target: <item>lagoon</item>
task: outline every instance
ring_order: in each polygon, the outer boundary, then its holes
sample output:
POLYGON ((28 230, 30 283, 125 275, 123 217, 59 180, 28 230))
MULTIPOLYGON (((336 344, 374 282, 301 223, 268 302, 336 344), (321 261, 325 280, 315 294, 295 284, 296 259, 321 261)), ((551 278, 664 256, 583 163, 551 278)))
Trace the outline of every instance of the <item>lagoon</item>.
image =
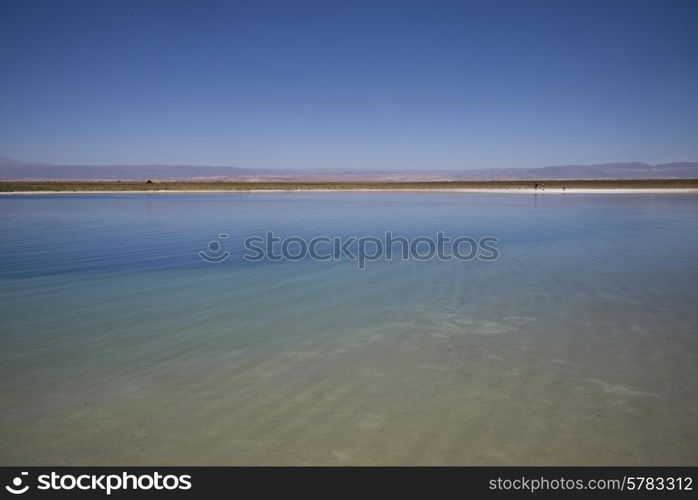
POLYGON ((348 193, 100 194, 2 196, 0 200, 0 459, 2 465, 305 464, 566 465, 698 464, 698 195, 692 194, 348 193), (388 231, 411 238, 444 232, 453 236, 498 237, 499 258, 493 261, 375 260, 361 270, 350 261, 244 261, 243 239, 270 231, 282 237, 381 237, 388 231), (215 239, 231 257, 211 264, 198 256, 215 239))

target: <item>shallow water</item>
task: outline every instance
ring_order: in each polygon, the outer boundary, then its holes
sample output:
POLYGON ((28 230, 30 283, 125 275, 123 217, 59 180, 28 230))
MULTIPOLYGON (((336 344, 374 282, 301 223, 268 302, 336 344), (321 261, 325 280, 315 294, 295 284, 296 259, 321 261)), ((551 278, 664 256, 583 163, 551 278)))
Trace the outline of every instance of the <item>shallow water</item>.
POLYGON ((698 195, 627 194, 279 193, 271 194, 150 194, 0 196, 0 464, 698 464, 698 195), (286 236, 408 235, 497 236, 501 255, 497 261, 376 261, 360 272, 354 262, 245 262, 240 258, 242 237, 268 232, 286 236), (205 262, 196 254, 221 232, 231 236, 222 243, 233 255, 220 265, 205 262))

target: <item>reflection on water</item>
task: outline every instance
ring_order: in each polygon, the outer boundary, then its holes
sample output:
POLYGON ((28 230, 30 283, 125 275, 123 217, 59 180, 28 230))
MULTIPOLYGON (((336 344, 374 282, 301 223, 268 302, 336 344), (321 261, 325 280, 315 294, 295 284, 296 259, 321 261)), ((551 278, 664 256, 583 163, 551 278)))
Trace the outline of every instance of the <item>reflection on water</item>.
POLYGON ((287 194, 72 195, 0 197, 0 414, 1 464, 698 464, 698 260, 698 197, 690 195, 516 195, 397 193, 291 193, 287 194), (240 259, 242 237, 272 231, 281 235, 381 235, 386 231, 409 236, 447 234, 500 237, 501 258, 495 262, 370 262, 363 272, 350 262, 245 262, 240 259), (231 258, 218 265, 204 262, 196 254, 220 233, 228 233, 231 258))

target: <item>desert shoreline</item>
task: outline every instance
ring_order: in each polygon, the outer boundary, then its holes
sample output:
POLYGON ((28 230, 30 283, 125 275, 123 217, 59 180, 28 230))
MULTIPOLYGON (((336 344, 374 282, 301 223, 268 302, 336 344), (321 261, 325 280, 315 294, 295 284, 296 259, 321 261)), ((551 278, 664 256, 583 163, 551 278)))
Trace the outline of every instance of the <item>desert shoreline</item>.
POLYGON ((461 188, 443 189, 434 188, 414 189, 386 189, 378 188, 376 189, 237 189, 215 190, 193 190, 189 189, 181 190, 75 190, 31 191, 10 191, 0 192, 0 196, 25 195, 60 195, 83 194, 201 194, 259 194, 282 193, 329 193, 333 192, 342 193, 356 192, 367 193, 398 193, 402 192, 421 193, 458 193, 527 194, 534 194, 538 195, 551 194, 698 194, 698 188, 633 188, 565 189, 551 189, 543 190, 508 188, 476 189, 461 188))
POLYGON ((443 192, 466 193, 575 194, 601 193, 605 194, 624 193, 698 193, 698 179, 637 179, 633 180, 592 180, 476 181, 383 181, 362 182, 344 181, 316 181, 312 182, 284 181, 231 182, 227 181, 206 182, 202 181, 0 181, 0 194, 10 195, 43 194, 86 194, 151 193, 156 194, 173 193, 254 193, 295 192, 443 192))

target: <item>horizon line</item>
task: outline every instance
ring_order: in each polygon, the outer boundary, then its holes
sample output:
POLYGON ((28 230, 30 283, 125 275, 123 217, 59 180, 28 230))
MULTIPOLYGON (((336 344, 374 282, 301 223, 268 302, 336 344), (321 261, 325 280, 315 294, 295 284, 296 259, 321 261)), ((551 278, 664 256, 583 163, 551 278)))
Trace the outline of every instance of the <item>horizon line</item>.
POLYGON ((473 167, 451 168, 387 167, 383 168, 379 167, 244 167, 235 165, 184 163, 56 163, 41 161, 31 161, 17 160, 8 156, 0 155, 0 161, 4 160, 21 165, 38 165, 60 167, 95 167, 99 168, 120 167, 190 167, 213 168, 231 168, 243 170, 268 171, 362 171, 367 172, 378 171, 382 172, 391 171, 395 172, 414 171, 448 172, 457 171, 492 170, 522 170, 567 167, 586 167, 620 165, 642 165, 652 167, 656 167, 673 164, 688 163, 698 163, 698 159, 688 160, 687 159, 666 161, 655 163, 634 160, 624 161, 615 161, 588 163, 560 163, 529 167, 514 166, 502 167, 473 167))

